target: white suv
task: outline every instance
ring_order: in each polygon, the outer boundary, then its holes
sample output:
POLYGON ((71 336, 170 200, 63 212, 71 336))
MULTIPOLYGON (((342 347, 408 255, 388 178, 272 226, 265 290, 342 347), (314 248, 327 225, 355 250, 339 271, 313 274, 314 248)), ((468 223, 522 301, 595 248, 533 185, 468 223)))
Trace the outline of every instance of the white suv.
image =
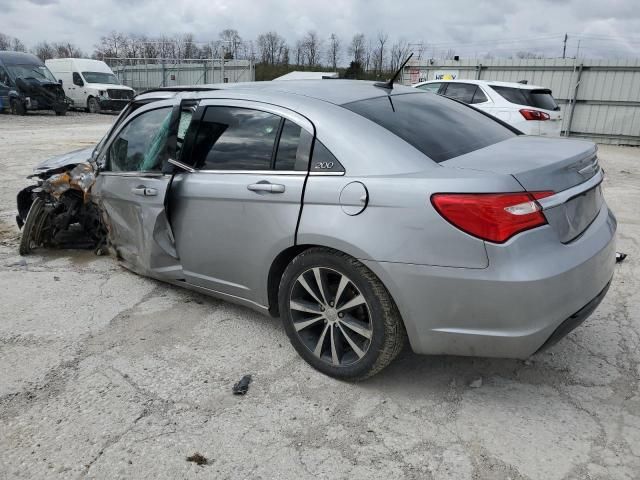
POLYGON ((511 125, 526 134, 531 135, 560 136, 562 124, 562 115, 559 107, 552 95, 551 90, 543 87, 519 83, 492 81, 470 80, 435 80, 415 84, 414 87, 432 92, 470 104, 474 107, 490 114, 511 125))

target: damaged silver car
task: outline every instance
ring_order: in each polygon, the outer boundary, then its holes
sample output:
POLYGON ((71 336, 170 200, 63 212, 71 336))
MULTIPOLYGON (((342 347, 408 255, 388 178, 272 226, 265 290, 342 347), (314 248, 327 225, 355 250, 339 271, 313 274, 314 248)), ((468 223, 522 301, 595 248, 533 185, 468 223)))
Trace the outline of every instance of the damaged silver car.
POLYGON ((282 318, 285 330, 297 352, 313 367, 336 378, 359 379, 375 374, 391 362, 407 340, 416 353, 525 358, 557 342, 592 313, 607 292, 614 271, 616 221, 604 200, 601 187, 603 177, 594 143, 526 136, 503 123, 454 100, 392 84, 336 80, 309 80, 166 89, 138 95, 123 111, 108 134, 93 151, 83 151, 41 165, 36 173, 39 183, 19 194, 19 223, 24 223, 23 253, 39 247, 62 243, 62 233, 74 228, 83 233, 92 248, 112 250, 124 266, 140 274, 215 296, 282 318))

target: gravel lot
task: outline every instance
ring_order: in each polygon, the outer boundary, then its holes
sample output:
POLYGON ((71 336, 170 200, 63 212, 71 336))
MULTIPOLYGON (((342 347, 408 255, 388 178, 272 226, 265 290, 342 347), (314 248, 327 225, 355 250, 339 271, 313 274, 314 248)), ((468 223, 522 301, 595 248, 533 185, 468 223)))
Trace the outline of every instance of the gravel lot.
POLYGON ((291 348, 278 320, 264 318, 249 310, 140 277, 123 269, 113 260, 82 251, 50 251, 22 258, 17 255, 19 233, 14 224, 16 191, 30 182, 24 178, 39 159, 97 142, 115 117, 73 113, 65 117, 31 114, 26 117, 0 116, 0 303, 0 478, 257 478, 584 479, 638 479, 640 465, 640 149, 602 146, 599 154, 607 173, 605 193, 619 220, 619 249, 630 256, 619 266, 607 298, 589 320, 550 351, 526 361, 417 356, 407 351, 381 374, 361 384, 346 384, 320 375, 305 364, 291 348), (232 396, 231 386, 246 372, 255 378, 246 397, 232 396), (209 465, 199 466, 185 459, 197 451, 208 458, 209 465))

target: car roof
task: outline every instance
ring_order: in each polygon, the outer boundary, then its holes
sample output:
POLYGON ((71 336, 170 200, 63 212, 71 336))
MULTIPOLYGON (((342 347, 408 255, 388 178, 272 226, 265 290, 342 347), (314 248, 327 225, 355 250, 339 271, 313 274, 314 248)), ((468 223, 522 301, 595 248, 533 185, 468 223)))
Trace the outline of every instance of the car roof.
POLYGON ((207 98, 212 96, 211 92, 216 91, 215 97, 225 93, 262 94, 267 94, 275 96, 285 96, 294 95, 318 100, 339 105, 366 99, 400 94, 415 93, 415 89, 397 84, 390 90, 375 86, 375 82, 351 80, 325 79, 323 80, 292 80, 284 82, 274 82, 270 81, 254 82, 229 83, 161 88, 141 93, 137 98, 143 99, 164 92, 175 92, 176 96, 179 92, 186 92, 194 98, 207 98))
POLYGON ((453 80, 434 80, 423 82, 418 83, 414 85, 414 87, 420 85, 432 83, 447 83, 451 82, 473 84, 477 85, 490 86, 498 86, 514 88, 525 89, 540 89, 547 90, 547 88, 542 86, 512 82, 496 81, 484 80, 462 79, 457 79, 453 80))
POLYGON ((26 53, 9 51, 0 51, 0 60, 6 65, 36 65, 40 66, 44 63, 35 55, 26 53))

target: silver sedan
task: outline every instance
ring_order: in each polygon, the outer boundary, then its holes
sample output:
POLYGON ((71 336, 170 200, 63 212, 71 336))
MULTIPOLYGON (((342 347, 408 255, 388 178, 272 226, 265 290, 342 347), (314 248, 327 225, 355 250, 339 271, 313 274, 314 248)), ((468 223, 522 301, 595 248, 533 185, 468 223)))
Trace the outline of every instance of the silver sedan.
POLYGON ((65 215, 64 227, 79 222, 96 243, 104 230, 108 245, 124 266, 136 272, 281 317, 292 345, 309 364, 330 376, 354 380, 371 376, 389 364, 407 342, 418 353, 525 358, 552 344, 588 317, 605 295, 614 271, 616 221, 603 199, 596 145, 577 140, 531 137, 454 100, 400 86, 337 80, 246 83, 158 90, 139 95, 127 106, 98 147, 45 162, 36 168, 42 185, 19 193, 19 223, 26 222, 24 252, 47 243, 41 226, 62 224, 50 215, 65 215), (75 190, 75 201, 60 201, 75 190), (55 199, 61 205, 45 210, 55 199))

